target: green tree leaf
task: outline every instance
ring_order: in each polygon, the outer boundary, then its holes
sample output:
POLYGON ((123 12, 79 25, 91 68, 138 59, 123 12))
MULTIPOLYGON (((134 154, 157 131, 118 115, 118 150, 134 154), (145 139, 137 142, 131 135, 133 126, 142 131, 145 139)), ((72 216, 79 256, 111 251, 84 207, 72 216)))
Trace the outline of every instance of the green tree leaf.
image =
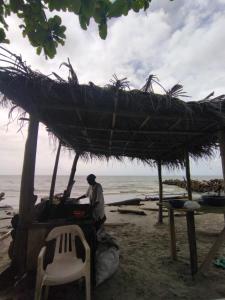
POLYGON ((0 42, 3 42, 5 40, 6 36, 5 32, 3 28, 0 28, 0 42))
POLYGON ((93 16, 96 1, 94 0, 82 0, 81 5, 81 13, 87 18, 91 18, 89 17, 93 16))
POLYGON ((79 13, 81 6, 81 0, 75 0, 73 1, 69 1, 70 3, 69 8, 68 6, 69 10, 69 11, 73 11, 74 13, 79 14, 79 13))
POLYGON ((139 10, 144 6, 141 5, 141 1, 135 0, 136 1, 132 1, 131 6, 131 7, 135 12, 139 12, 139 10))
POLYGON ((17 13, 17 11, 22 10, 24 3, 24 1, 22 0, 10 0, 9 3, 10 8, 12 12, 17 13))
POLYGON ((142 9, 146 10, 149 7, 151 0, 0 0, 0 43, 8 43, 9 41, 6 34, 7 32, 8 26, 5 18, 13 13, 20 19, 20 26, 23 37, 28 38, 32 46, 36 48, 37 54, 44 53, 46 57, 52 58, 55 56, 58 45, 64 45, 66 37, 65 33, 66 29, 59 15, 49 16, 49 11, 62 11, 75 14, 79 17, 80 27, 87 31, 91 17, 98 25, 100 38, 105 39, 107 36, 107 20, 114 17, 118 17, 128 14, 131 9, 138 13, 142 9))
POLYGON ((100 24, 99 27, 99 34, 102 39, 105 40, 107 36, 107 24, 100 24))
POLYGON ((108 13, 108 17, 119 17, 125 13, 127 13, 129 9, 128 2, 127 0, 115 0, 112 4, 110 8, 108 13))
POLYGON ((40 45, 38 48, 37 46, 36 52, 39 56, 40 55, 42 50, 42 47, 40 45))
POLYGON ((46 55, 47 56, 50 58, 53 58, 55 56, 56 52, 56 47, 54 43, 55 42, 47 42, 44 46, 44 52, 46 55))
POLYGON ((80 25, 82 29, 87 30, 87 24, 86 19, 83 15, 79 15, 79 19, 80 25))

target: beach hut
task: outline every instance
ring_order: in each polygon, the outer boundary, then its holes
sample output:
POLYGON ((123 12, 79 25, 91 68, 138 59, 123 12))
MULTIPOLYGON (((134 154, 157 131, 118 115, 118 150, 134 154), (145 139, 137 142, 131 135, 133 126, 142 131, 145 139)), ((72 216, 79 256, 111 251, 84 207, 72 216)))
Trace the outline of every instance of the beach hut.
MULTIPOLYGON (((115 158, 120 159, 127 157, 131 160, 136 159, 151 166, 157 164, 159 173, 160 201, 162 201, 162 179, 161 170, 162 166, 173 167, 186 167, 189 200, 191 197, 189 156, 193 158, 209 157, 213 155, 213 151, 220 146, 224 178, 225 178, 225 138, 224 134, 225 116, 225 100, 224 95, 213 98, 212 94, 200 101, 190 101, 186 102, 178 99, 184 95, 181 86, 177 85, 162 94, 153 93, 152 84, 157 79, 150 75, 142 89, 129 89, 129 82, 125 79, 119 79, 115 76, 108 86, 100 87, 91 82, 87 84, 79 84, 78 79, 70 63, 66 64, 69 69, 70 74, 67 82, 53 72, 54 79, 33 70, 24 63, 21 58, 3 50, 2 60, 6 60, 7 66, 0 67, 0 91, 2 95, 1 104, 6 105, 12 109, 17 107, 22 110, 20 117, 26 118, 25 113, 29 114, 29 130, 25 150, 21 186, 19 213, 20 221, 16 237, 16 246, 14 258, 14 262, 21 274, 27 269, 27 257, 31 255, 30 246, 33 240, 29 238, 29 231, 32 227, 33 221, 32 211, 36 199, 33 194, 34 188, 35 160, 39 121, 45 124, 49 132, 60 141, 58 150, 50 195, 51 200, 54 193, 54 184, 57 171, 57 165, 61 146, 74 150, 76 154, 65 196, 69 197, 76 168, 76 164, 79 157, 115 158)), ((162 222, 162 212, 160 211, 158 222, 162 222)))

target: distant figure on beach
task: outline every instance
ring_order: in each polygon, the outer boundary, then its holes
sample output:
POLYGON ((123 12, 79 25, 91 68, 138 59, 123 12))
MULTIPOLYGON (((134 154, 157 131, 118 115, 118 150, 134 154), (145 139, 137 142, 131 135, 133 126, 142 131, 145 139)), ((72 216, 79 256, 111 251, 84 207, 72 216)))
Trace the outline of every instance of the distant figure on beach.
POLYGON ((91 174, 87 176, 87 181, 89 185, 89 187, 86 193, 86 194, 83 195, 75 199, 77 201, 84 198, 89 197, 90 203, 92 209, 93 215, 93 217, 95 221, 96 230, 99 230, 104 223, 106 219, 104 208, 104 201, 103 190, 101 184, 100 184, 95 181, 96 177, 94 174, 91 174))

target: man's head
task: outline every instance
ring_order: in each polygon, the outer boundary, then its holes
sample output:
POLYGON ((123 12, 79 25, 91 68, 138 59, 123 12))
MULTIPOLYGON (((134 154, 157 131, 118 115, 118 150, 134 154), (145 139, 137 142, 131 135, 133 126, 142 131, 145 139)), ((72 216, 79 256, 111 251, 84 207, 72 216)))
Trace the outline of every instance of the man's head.
POLYGON ((94 185, 95 184, 95 180, 96 176, 93 174, 91 174, 87 176, 87 181, 89 185, 94 185))

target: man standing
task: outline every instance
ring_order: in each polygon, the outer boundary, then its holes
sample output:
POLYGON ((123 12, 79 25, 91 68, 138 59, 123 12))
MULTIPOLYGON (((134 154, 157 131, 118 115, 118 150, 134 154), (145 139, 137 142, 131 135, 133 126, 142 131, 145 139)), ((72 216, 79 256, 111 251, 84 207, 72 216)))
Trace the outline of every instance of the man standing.
POLYGON ((78 200, 82 199, 88 197, 89 197, 90 203, 92 209, 93 217, 95 222, 96 230, 99 230, 102 224, 105 222, 106 218, 104 208, 104 201, 103 190, 101 184, 100 184, 95 181, 96 177, 94 174, 91 174, 87 176, 87 181, 89 185, 89 187, 86 193, 86 194, 83 195, 75 199, 78 200))

